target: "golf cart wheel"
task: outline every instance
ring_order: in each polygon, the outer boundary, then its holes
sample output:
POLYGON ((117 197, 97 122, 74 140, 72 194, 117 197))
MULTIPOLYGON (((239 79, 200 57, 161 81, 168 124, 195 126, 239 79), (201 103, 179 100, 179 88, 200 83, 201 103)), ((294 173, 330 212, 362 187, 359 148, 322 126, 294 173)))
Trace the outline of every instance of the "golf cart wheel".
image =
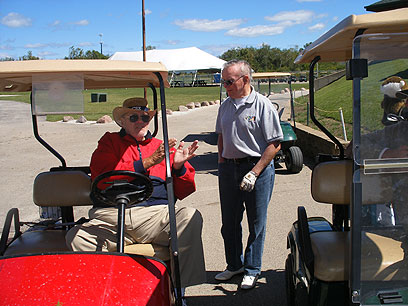
POLYGON ((288 171, 292 173, 298 173, 302 170, 303 166, 303 156, 302 152, 300 148, 296 146, 291 146, 285 153, 285 164, 288 171))
POLYGON ((292 263, 293 258, 292 254, 289 254, 286 260, 285 265, 285 281, 286 293, 287 305, 290 306, 296 306, 295 303, 295 293, 294 276, 293 272, 292 263))

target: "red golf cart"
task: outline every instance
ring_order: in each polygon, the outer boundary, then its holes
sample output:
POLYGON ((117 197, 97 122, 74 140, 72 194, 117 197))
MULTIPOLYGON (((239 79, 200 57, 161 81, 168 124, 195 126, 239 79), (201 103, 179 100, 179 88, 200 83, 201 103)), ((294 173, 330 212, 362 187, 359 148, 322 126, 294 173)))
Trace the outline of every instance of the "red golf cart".
MULTIPOLYGON (((3 305, 181 305, 181 295, 177 240, 173 188, 170 170, 165 97, 165 87, 169 87, 166 68, 159 63, 101 60, 40 60, 32 61, 0 62, 0 92, 16 92, 31 91, 31 104, 33 127, 35 138, 60 161, 60 165, 36 175, 32 188, 34 203, 49 213, 39 222, 24 222, 19 219, 19 209, 13 208, 8 212, 2 232, 0 243, 0 277, 2 281, 0 300, 3 305), (41 137, 38 129, 37 116, 52 114, 71 114, 83 112, 83 90, 107 88, 151 88, 154 108, 161 110, 161 114, 166 156, 167 183, 171 234, 169 247, 147 244, 124 245, 124 211, 127 205, 144 201, 151 195, 152 185, 149 178, 133 172, 115 171, 103 174, 91 182, 89 167, 70 167, 62 156, 41 137), (65 234, 69 229, 84 220, 74 217, 74 206, 92 206, 91 194, 99 200, 118 208, 118 221, 117 252, 95 252, 71 253, 65 244, 65 234), (113 177, 108 188, 104 190, 97 189, 97 183, 107 177, 113 177), (160 96, 160 107, 158 107, 158 96, 160 96)), ((153 136, 157 134, 159 118, 155 115, 153 136)))

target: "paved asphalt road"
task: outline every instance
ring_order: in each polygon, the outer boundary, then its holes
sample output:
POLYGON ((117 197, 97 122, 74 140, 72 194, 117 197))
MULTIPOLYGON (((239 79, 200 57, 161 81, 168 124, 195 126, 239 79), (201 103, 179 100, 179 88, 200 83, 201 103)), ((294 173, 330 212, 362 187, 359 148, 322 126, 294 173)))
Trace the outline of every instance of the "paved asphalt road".
MULTIPOLYGON (((218 282, 214 280, 215 274, 225 269, 223 244, 220 232, 221 223, 218 192, 216 135, 213 133, 218 106, 214 105, 193 110, 184 113, 176 112, 168 117, 169 135, 190 142, 198 138, 200 145, 198 156, 191 161, 197 171, 196 181, 197 191, 178 204, 198 208, 204 218, 203 237, 207 274, 207 283, 197 286, 187 288, 186 292, 188 305, 268 305, 281 306, 286 305, 284 278, 284 263, 288 252, 286 248, 286 236, 296 216, 296 210, 299 205, 305 206, 309 216, 330 216, 330 206, 318 204, 310 197, 310 181, 311 169, 307 162, 300 174, 288 174, 283 166, 276 170, 275 187, 268 211, 268 224, 263 261, 262 274, 255 289, 244 291, 239 289, 240 275, 227 282, 218 282)), ((0 195, 1 199, 0 216, 0 227, 4 221, 7 211, 12 207, 19 207, 22 220, 32 220, 38 217, 38 208, 33 204, 31 193, 33 180, 39 172, 46 171, 51 167, 60 165, 59 161, 38 143, 33 136, 29 107, 25 104, 0 100, 0 195)), ((41 121, 39 125, 39 134, 66 159, 68 166, 83 166, 89 164, 90 156, 96 145, 98 139, 107 131, 118 131, 116 124, 79 124, 58 122, 54 123, 41 121)), ((286 107, 287 98, 276 98, 279 104, 286 107)), ((87 212, 83 208, 75 211, 77 218, 87 212)), ((243 225, 245 246, 247 231, 245 216, 243 225)))

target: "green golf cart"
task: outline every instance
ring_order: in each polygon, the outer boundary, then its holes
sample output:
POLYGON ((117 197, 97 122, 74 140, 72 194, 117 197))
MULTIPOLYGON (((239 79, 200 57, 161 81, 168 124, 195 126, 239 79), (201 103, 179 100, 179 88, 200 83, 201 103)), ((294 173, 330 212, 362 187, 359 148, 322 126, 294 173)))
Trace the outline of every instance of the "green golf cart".
MULTIPOLYGON (((273 96, 270 96, 271 101, 275 106, 279 114, 280 122, 284 138, 281 142, 281 150, 276 155, 274 161, 276 164, 284 162, 288 172, 293 173, 299 173, 303 167, 303 155, 301 149, 296 144, 297 136, 290 122, 282 119, 282 115, 284 111, 284 107, 281 107, 277 100, 274 101, 273 96)), ((280 89, 287 85, 288 92, 282 88, 284 92, 290 96, 289 102, 290 102, 291 116, 290 116, 295 126, 295 121, 293 111, 293 96, 291 84, 292 81, 290 73, 280 72, 264 72, 260 73, 253 73, 252 76, 253 80, 258 84, 258 92, 261 92, 261 82, 268 82, 268 93, 271 94, 271 83, 277 83, 281 80, 285 80, 285 84, 280 84, 280 89)))

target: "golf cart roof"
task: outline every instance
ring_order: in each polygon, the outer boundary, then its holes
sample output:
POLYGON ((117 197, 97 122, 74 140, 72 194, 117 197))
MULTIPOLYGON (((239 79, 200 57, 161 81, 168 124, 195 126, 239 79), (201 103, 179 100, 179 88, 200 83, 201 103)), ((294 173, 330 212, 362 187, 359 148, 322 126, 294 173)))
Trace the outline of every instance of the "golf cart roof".
POLYGON ((352 55, 352 44, 353 40, 357 34, 390 33, 408 32, 408 7, 394 10, 383 12, 360 15, 351 15, 343 20, 303 50, 295 60, 295 64, 307 63, 311 62, 316 56, 320 56, 322 62, 339 61, 345 61, 351 59, 352 55))
POLYGON ((7 92, 20 92, 32 90, 32 76, 51 74, 82 74, 84 79, 84 89, 123 88, 131 88, 148 87, 150 83, 155 87, 160 87, 159 81, 155 73, 161 73, 165 87, 170 87, 167 80, 167 70, 163 64, 159 63, 132 61, 94 60, 33 60, 31 61, 10 61, 0 62, 0 91, 7 92))
POLYGON ((259 73, 253 73, 252 76, 253 79, 262 79, 273 78, 289 76, 292 74, 285 72, 261 72, 259 73))

